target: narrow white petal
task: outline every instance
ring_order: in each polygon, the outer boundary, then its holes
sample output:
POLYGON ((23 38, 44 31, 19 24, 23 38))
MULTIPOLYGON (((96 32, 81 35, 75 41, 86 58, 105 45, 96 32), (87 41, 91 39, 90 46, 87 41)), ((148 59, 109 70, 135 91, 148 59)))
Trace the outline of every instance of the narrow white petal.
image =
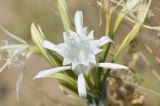
POLYGON ((96 58, 93 54, 92 57, 91 55, 89 61, 94 64, 96 64, 96 58))
POLYGON ((66 43, 61 43, 57 45, 56 44, 56 48, 58 48, 56 51, 57 53, 64 57, 65 57, 65 56, 68 51, 68 47, 66 43))
POLYGON ((69 59, 65 58, 64 57, 63 64, 64 65, 69 65, 71 62, 69 59))
POLYGON ((84 28, 83 28, 82 32, 83 38, 86 38, 87 36, 87 27, 86 27, 84 28))
POLYGON ((107 43, 109 43, 113 42, 109 36, 105 36, 101 37, 98 41, 98 46, 100 47, 107 43))
POLYGON ((76 32, 80 35, 82 35, 83 27, 83 16, 82 11, 77 11, 75 15, 75 22, 76 32))
POLYGON ((72 39, 77 37, 77 33, 71 30, 67 31, 69 32, 69 39, 72 39))
POLYGON ((59 49, 56 47, 58 46, 49 41, 45 40, 42 44, 43 47, 48 49, 59 53, 59 49))
POLYGON ((77 84, 79 96, 83 98, 86 98, 87 94, 85 81, 84 76, 82 73, 78 76, 78 80, 77 84))
POLYGON ((65 42, 68 40, 68 36, 69 36, 67 32, 63 32, 64 43, 65 42))
POLYGON ((128 70, 130 69, 126 66, 118 64, 112 63, 99 63, 98 66, 103 68, 108 69, 118 70, 122 69, 124 70, 128 70))
POLYGON ((94 31, 92 31, 88 34, 87 39, 90 40, 94 40, 94 39, 93 35, 94 31))
POLYGON ((64 66, 62 67, 52 68, 52 69, 40 71, 33 79, 40 78, 45 78, 50 76, 58 72, 71 69, 71 66, 64 66))
POLYGON ((78 64, 79 63, 73 62, 72 63, 72 70, 74 70, 78 64))
POLYGON ((102 49, 98 48, 92 48, 92 51, 94 55, 95 55, 103 51, 102 49))

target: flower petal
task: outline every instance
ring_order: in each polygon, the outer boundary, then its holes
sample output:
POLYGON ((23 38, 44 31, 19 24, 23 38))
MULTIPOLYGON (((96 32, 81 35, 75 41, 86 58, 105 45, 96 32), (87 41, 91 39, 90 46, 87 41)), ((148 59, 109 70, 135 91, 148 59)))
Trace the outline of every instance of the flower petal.
POLYGON ((80 97, 85 98, 86 98, 87 94, 85 81, 84 76, 82 73, 78 76, 77 88, 78 86, 78 93, 80 97))
POLYGON ((102 49, 93 47, 92 46, 91 50, 94 55, 95 55, 103 51, 102 49))
POLYGON ((89 61, 84 61, 79 64, 81 64, 85 66, 89 66, 89 61))
POLYGON ((98 66, 103 68, 108 69, 118 70, 122 69, 124 70, 128 70, 130 69, 126 66, 118 64, 112 63, 99 63, 98 66))
POLYGON ((109 36, 105 36, 101 37, 98 41, 98 46, 100 47, 107 43, 113 43, 113 42, 109 36))
POLYGON ((49 41, 45 40, 42 44, 43 47, 48 49, 59 53, 60 52, 58 48, 56 47, 58 46, 49 41))
POLYGON ((87 36, 87 30, 88 28, 86 26, 84 29, 83 27, 82 34, 83 32, 83 37, 81 38, 86 38, 87 36))
POLYGON ((93 35, 94 31, 92 31, 88 34, 87 39, 90 40, 94 40, 94 39, 93 35))
POLYGON ((64 65, 69 65, 71 62, 69 59, 65 58, 64 57, 63 64, 64 65))
POLYGON ((71 30, 67 31, 69 32, 69 37, 67 38, 71 39, 75 39, 77 37, 77 33, 71 30))
POLYGON ((61 66, 63 67, 58 67, 47 70, 41 71, 32 79, 40 78, 44 78, 49 77, 49 76, 61 71, 67 70, 71 69, 71 66, 61 66))
POLYGON ((80 65, 76 62, 72 62, 72 70, 74 70, 75 69, 77 65, 80 65))
POLYGON ((56 48, 58 48, 56 51, 57 53, 64 57, 65 57, 66 53, 68 53, 68 47, 66 43, 61 43, 57 45, 56 44, 56 48))
POLYGON ((94 64, 96 64, 96 57, 93 55, 91 55, 89 61, 90 62, 94 64))
POLYGON ((63 32, 64 43, 65 42, 68 40, 68 36, 69 36, 67 32, 63 32))
POLYGON ((75 15, 75 22, 76 32, 80 35, 84 34, 82 33, 83 31, 83 16, 82 11, 77 11, 75 15))

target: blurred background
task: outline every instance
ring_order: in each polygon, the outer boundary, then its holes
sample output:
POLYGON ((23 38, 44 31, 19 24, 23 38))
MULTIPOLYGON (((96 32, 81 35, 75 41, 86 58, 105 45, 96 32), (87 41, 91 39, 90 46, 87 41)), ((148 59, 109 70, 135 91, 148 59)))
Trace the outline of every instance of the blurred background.
MULTIPOLYGON (((20 72, 18 68, 12 67, 3 71, 0 75, 0 106, 82 106, 82 104, 74 103, 71 99, 66 97, 64 93, 59 89, 59 85, 57 81, 53 79, 44 79, 32 80, 33 76, 41 70, 45 69, 49 67, 49 64, 40 56, 32 55, 28 62, 25 70, 23 82, 21 86, 20 93, 20 99, 17 103, 16 96, 16 82, 20 72)), ((0 0, 0 24, 4 26, 8 31, 13 33, 23 39, 32 44, 31 36, 30 31, 30 26, 32 22, 39 24, 47 37, 51 41, 58 43, 63 41, 62 34, 64 30, 58 10, 56 0, 0 0)), ((119 62, 125 64, 129 62, 133 62, 133 66, 138 70, 154 85, 156 89, 160 91, 160 81, 156 75, 160 75, 160 48, 160 44, 158 32, 147 29, 143 29, 140 33, 136 39, 130 46, 122 56, 119 62)), ((104 35, 105 29, 105 18, 103 13, 101 18, 99 10, 96 4, 96 0, 66 0, 68 5, 68 10, 70 17, 73 23, 74 15, 76 10, 82 10, 84 15, 85 26, 87 26, 89 30, 95 30, 95 36, 98 40, 99 37, 104 35), (102 20, 102 24, 100 24, 100 19, 102 20)), ((160 0, 152 0, 152 12, 156 15, 147 20, 146 23, 152 26, 160 25, 160 0)), ((121 27, 115 40, 115 46, 110 54, 113 54, 116 49, 126 35, 132 27, 132 23, 125 21, 121 27)), ((148 94, 146 100, 150 101, 148 106, 160 106, 160 102, 158 100, 160 98, 152 94, 148 94)), ((6 39, 10 42, 16 43, 12 39, 7 36, 1 29, 0 31, 0 40, 6 39)))

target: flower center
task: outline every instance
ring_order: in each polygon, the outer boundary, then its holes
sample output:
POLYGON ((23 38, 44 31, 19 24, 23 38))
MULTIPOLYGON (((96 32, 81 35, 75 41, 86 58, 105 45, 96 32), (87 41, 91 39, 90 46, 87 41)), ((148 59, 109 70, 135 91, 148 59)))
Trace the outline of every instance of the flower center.
POLYGON ((89 63, 89 59, 90 55, 92 55, 91 51, 90 53, 89 45, 86 39, 83 39, 79 37, 77 37, 73 39, 69 39, 72 41, 68 43, 68 50, 67 57, 69 57, 69 58, 72 62, 81 63, 85 61, 88 61, 89 63))

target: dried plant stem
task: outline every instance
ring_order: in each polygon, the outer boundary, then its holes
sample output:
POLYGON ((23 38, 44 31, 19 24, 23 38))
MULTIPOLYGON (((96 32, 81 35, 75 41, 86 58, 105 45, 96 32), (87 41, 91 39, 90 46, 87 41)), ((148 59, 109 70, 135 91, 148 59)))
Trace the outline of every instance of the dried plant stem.
POLYGON ((148 6, 145 10, 143 18, 142 16, 141 19, 140 18, 139 22, 137 22, 127 36, 123 41, 115 54, 113 58, 113 61, 117 61, 122 53, 131 41, 136 37, 140 30, 143 25, 144 22, 147 16, 149 9, 149 8, 151 4, 151 1, 153 0, 151 0, 148 2, 148 6))
POLYGON ((28 45, 24 40, 20 38, 6 30, 3 26, 0 25, 0 28, 8 35, 15 40, 16 40, 26 45, 28 45))

